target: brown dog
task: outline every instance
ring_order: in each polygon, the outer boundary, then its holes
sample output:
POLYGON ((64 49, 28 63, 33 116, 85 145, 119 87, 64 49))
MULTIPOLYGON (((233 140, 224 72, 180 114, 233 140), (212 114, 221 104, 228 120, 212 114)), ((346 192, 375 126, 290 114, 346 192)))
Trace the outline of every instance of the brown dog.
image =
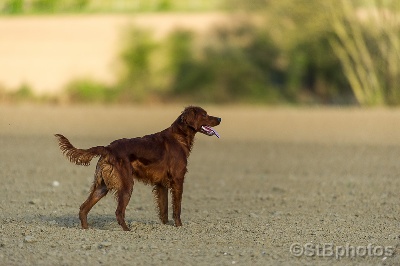
POLYGON ((130 199, 134 183, 133 178, 148 184, 154 185, 154 192, 158 205, 160 221, 164 224, 168 222, 168 188, 172 192, 173 218, 176 226, 183 225, 180 218, 184 176, 187 171, 187 160, 193 145, 195 134, 199 132, 210 136, 215 135, 219 137, 218 133, 210 127, 220 125, 221 118, 209 116, 205 110, 199 107, 187 107, 178 118, 174 121, 170 127, 160 132, 142 137, 129 139, 121 139, 114 141, 109 146, 98 146, 87 149, 76 149, 65 136, 58 134, 54 135, 58 138, 60 148, 70 161, 78 165, 89 165, 93 157, 100 156, 96 169, 93 183, 89 197, 80 207, 79 217, 83 229, 88 229, 87 215, 93 206, 110 191, 114 192, 118 203, 115 214, 118 222, 125 231, 129 230, 124 218, 126 207, 130 199))

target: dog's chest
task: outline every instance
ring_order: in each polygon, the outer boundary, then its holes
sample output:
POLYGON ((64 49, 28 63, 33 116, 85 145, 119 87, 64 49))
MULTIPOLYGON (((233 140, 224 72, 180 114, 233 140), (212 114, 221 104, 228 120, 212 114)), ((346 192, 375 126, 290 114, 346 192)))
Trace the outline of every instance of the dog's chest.
POLYGON ((187 160, 183 152, 165 152, 158 160, 154 160, 150 161, 137 159, 131 162, 134 177, 139 181, 143 182, 147 184, 162 184, 165 186, 169 187, 170 180, 176 176, 179 176, 179 178, 186 173, 187 160))

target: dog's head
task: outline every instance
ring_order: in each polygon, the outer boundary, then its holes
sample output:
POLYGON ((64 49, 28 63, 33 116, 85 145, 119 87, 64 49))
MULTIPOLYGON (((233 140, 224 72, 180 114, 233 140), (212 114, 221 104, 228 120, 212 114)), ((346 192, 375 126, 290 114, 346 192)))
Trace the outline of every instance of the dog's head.
POLYGON ((200 132, 206 135, 210 136, 215 135, 219 138, 220 137, 216 131, 212 127, 219 125, 221 121, 221 118, 208 115, 206 111, 200 107, 190 106, 185 108, 180 117, 182 122, 197 132, 200 132))

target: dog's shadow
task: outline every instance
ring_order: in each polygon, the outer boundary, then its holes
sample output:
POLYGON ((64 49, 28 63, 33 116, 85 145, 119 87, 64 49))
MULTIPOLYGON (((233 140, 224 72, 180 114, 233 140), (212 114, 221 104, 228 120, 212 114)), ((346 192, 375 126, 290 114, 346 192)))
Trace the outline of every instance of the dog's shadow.
MULTIPOLYGON (((122 231, 121 227, 116 220, 116 218, 114 215, 95 214, 88 216, 88 225, 90 229, 102 230, 113 231, 122 231)), ((49 216, 41 217, 41 221, 47 226, 65 228, 72 228, 81 229, 80 219, 75 215, 63 215, 61 216, 49 216)), ((153 226, 160 223, 156 221, 149 220, 133 219, 126 219, 127 224, 131 228, 141 224, 145 226, 153 226)), ((167 225, 172 224, 170 221, 167 225)))

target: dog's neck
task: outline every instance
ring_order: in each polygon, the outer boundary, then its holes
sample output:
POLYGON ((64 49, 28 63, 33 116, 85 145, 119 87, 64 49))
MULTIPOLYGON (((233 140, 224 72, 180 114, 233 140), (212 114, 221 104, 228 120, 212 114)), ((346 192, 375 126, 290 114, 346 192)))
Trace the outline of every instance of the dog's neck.
POLYGON ((171 126, 170 128, 176 137, 176 138, 180 144, 181 143, 187 151, 186 152, 188 157, 190 152, 192 149, 194 142, 195 134, 197 133, 196 130, 182 122, 180 118, 178 118, 171 126))

